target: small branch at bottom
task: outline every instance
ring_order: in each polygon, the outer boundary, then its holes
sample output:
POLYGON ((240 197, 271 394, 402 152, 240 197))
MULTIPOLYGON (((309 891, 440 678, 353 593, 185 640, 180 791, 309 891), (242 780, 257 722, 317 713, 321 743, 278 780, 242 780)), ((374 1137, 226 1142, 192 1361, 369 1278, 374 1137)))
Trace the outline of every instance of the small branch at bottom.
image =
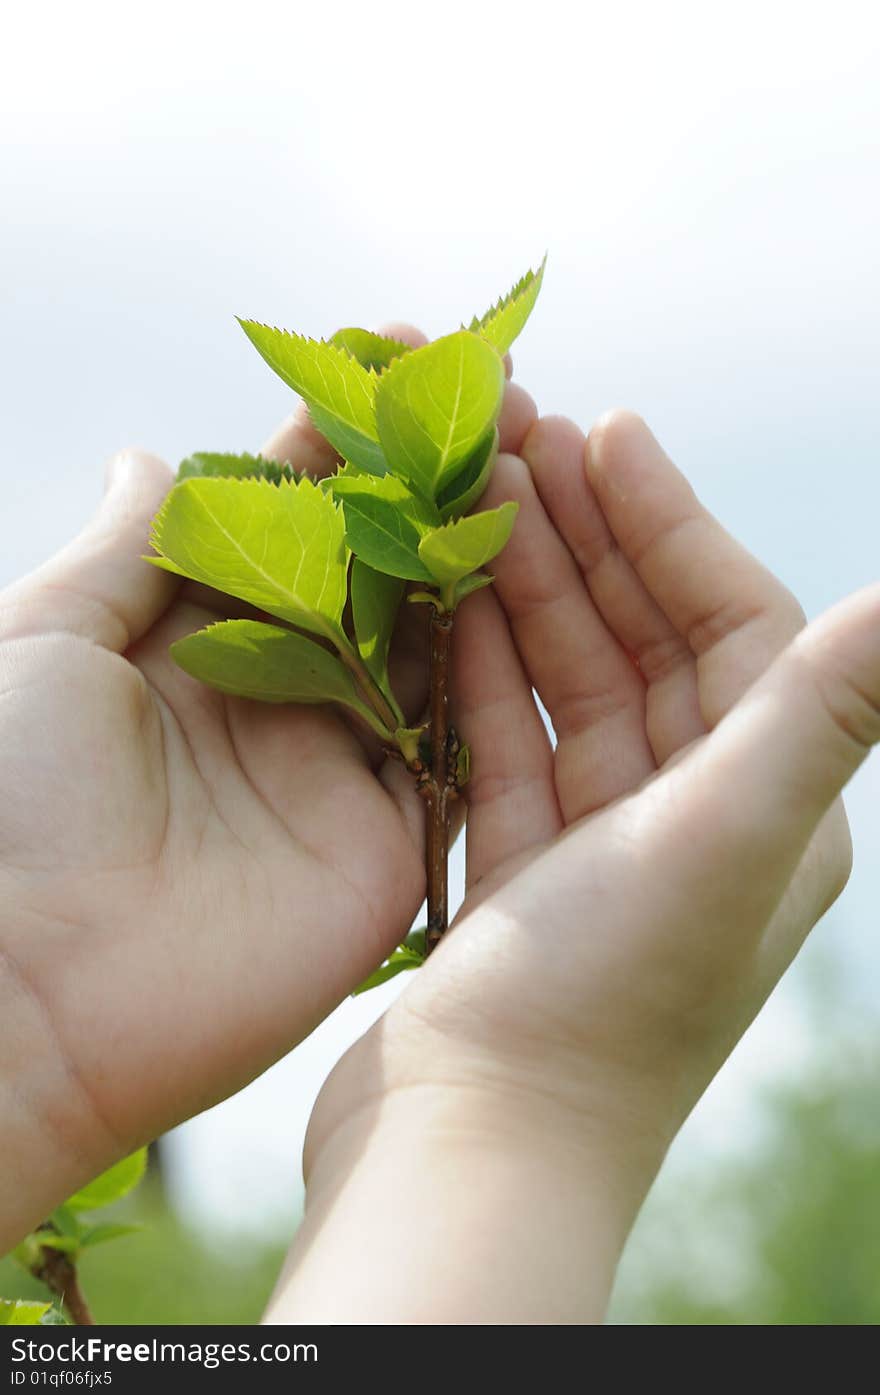
POLYGON ((41 1280, 64 1305, 75 1325, 97 1325, 80 1286, 76 1267, 65 1254, 48 1246, 41 1246, 42 1264, 33 1270, 34 1276, 41 1280))

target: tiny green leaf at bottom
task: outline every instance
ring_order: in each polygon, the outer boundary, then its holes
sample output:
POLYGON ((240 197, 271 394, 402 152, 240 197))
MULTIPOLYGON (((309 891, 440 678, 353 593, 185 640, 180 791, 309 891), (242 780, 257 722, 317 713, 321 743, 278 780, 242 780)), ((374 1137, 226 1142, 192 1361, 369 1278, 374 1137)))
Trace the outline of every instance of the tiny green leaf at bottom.
POLYGON ((402 972, 420 968, 426 959, 426 929, 422 927, 410 933, 402 944, 394 951, 384 963, 380 966, 352 992, 352 996, 357 996, 383 984, 402 972))
POLYGON ((17 1300, 9 1300, 0 1298, 0 1325, 41 1325, 52 1306, 51 1303, 47 1303, 17 1300))

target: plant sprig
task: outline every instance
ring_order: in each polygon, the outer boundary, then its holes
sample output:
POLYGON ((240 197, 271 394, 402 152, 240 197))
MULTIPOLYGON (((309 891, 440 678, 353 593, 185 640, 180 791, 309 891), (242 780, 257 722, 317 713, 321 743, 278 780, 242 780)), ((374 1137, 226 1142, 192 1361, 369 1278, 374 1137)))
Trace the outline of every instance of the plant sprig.
POLYGON ((493 579, 484 569, 506 544, 514 526, 517 504, 470 512, 485 490, 499 449, 497 424, 504 395, 504 355, 527 321, 542 286, 544 262, 472 323, 419 348, 357 328, 342 329, 325 342, 246 319, 240 326, 271 368, 306 402, 313 422, 341 457, 337 473, 319 482, 297 473, 291 463, 246 455, 206 453, 189 456, 153 524, 149 562, 251 604, 278 621, 226 620, 179 640, 170 649, 175 660, 188 674, 226 694, 269 702, 336 703, 361 719, 411 769, 427 807, 428 922, 422 951, 403 945, 367 985, 422 962, 446 931, 449 802, 457 797, 469 771, 469 753, 448 723, 450 649, 454 611, 467 596, 493 579), (396 616, 409 584, 409 601, 426 603, 430 626, 429 715, 413 726, 390 684, 388 657, 396 616))

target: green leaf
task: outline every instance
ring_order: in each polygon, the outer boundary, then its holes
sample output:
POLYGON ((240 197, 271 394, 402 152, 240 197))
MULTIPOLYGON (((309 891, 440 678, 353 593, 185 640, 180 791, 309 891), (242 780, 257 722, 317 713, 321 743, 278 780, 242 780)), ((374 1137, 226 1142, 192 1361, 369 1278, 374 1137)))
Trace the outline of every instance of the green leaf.
POLYGON ((400 341, 384 337, 360 328, 352 327, 339 330, 331 337, 331 343, 344 349, 365 368, 380 372, 387 368, 393 360, 411 351, 412 346, 400 341))
POLYGON ((454 608, 469 595, 478 590, 490 585, 494 582, 494 577, 490 574, 478 571, 461 579, 454 588, 454 608))
POLYGON ((397 614, 404 590, 404 580, 377 571, 355 555, 352 565, 350 586, 353 624, 359 652, 370 674, 382 691, 393 703, 401 723, 405 720, 391 692, 387 668, 390 642, 397 614))
POLYGON ((188 479, 173 488, 156 517, 150 541, 160 556, 147 559, 170 571, 200 581, 327 638, 338 636, 347 593, 348 556, 343 515, 331 496, 308 479, 273 486, 263 479, 188 479))
POLYGON ((47 1326, 54 1326, 59 1325, 63 1326, 72 1325, 61 1310, 56 1305, 52 1304, 40 1319, 40 1325, 47 1326))
POLYGON ((91 1227, 84 1232, 81 1243, 83 1249, 90 1248, 103 1243, 132 1234, 141 1232, 144 1228, 140 1225, 105 1223, 91 1227))
POLYGON ((141 1148, 103 1173, 67 1200, 66 1206, 75 1211, 84 1211, 101 1208, 118 1200, 135 1188, 142 1179, 146 1168, 147 1148, 141 1148))
POLYGON ((455 772, 455 784, 457 789, 461 789, 470 780, 471 766, 471 754, 470 747, 466 744, 461 744, 456 757, 455 772))
POLYGON ((81 1247, 79 1238, 68 1235, 61 1235, 49 1230, 41 1230, 36 1233, 40 1245, 68 1254, 77 1254, 81 1247))
POLYGON ((246 620, 230 620, 219 622, 175 642, 169 651, 177 664, 193 677, 225 693, 272 703, 296 702, 303 703, 339 702, 361 712, 362 705, 349 672, 335 655, 304 635, 262 622, 246 620))
POLYGON ((83 1223, 77 1215, 66 1205, 62 1205, 53 1212, 50 1218, 51 1223, 59 1234, 79 1238, 85 1228, 83 1223))
POLYGON ((352 996, 357 996, 388 981, 400 973, 422 967, 426 957, 426 932, 423 927, 410 933, 402 944, 393 952, 390 957, 352 992, 352 996))
POLYGON ((443 585, 458 582, 470 573, 480 568, 500 552, 510 536, 518 509, 516 502, 508 502, 495 509, 473 514, 447 524, 424 537, 419 546, 419 555, 436 582, 443 585))
POLYGON ((267 479, 272 483, 278 484, 282 478, 288 481, 299 479, 300 475, 290 464, 282 463, 246 453, 218 453, 198 452, 181 461, 177 474, 178 481, 195 477, 258 477, 267 479))
POLYGON ((51 1307, 51 1303, 47 1303, 16 1300, 9 1300, 0 1298, 0 1325, 39 1325, 51 1307))
POLYGON ((379 437, 390 467, 426 496, 433 499, 467 462, 498 417, 504 389, 504 369, 500 358, 486 341, 464 329, 415 350, 395 361, 379 379, 376 395, 376 419, 379 437))
POLYGON ((344 471, 330 481, 330 493, 341 499, 345 522, 345 536, 351 551, 376 570, 402 579, 430 581, 432 576, 419 557, 419 545, 424 536, 439 525, 440 517, 434 506, 412 492, 402 480, 390 475, 381 478, 344 471))
POLYGON ((530 270, 518 281, 507 295, 501 298, 480 318, 473 318, 469 329, 485 338, 502 356, 507 351, 525 326, 540 292, 546 261, 546 254, 537 271, 530 270))
POLYGON ((370 473, 384 474, 386 467, 377 432, 375 418, 375 396, 377 379, 343 348, 335 344, 307 338, 252 321, 240 320, 241 327, 262 356, 278 375, 306 401, 315 425, 342 456, 370 473))
POLYGON ((438 495, 437 502, 443 520, 453 516, 458 517, 464 514, 484 493, 496 461, 499 447, 499 432, 494 425, 457 475, 438 495))
POLYGON ((37 1232, 31 1232, 10 1252, 13 1259, 26 1271, 30 1273, 41 1264, 40 1242, 37 1232))

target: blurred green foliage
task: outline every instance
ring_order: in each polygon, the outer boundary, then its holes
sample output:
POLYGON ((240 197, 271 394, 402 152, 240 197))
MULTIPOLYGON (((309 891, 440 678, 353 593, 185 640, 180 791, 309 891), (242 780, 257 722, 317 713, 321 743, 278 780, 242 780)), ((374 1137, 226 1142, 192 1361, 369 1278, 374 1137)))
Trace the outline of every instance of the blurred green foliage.
POLYGON ((796 1075, 760 1095, 754 1141, 744 1150, 734 1135, 729 1158, 691 1157, 662 1177, 638 1222, 622 1265, 609 1319, 618 1324, 683 1325, 874 1325, 880 1320, 880 1035, 869 1011, 857 1011, 852 986, 840 981, 834 961, 820 954, 812 957, 812 979, 800 974, 801 997, 810 1048, 796 1075))
MULTIPOLYGON (((80 1267, 82 1284, 99 1324, 238 1324, 258 1322, 278 1274, 289 1240, 286 1234, 270 1241, 254 1240, 250 1235, 200 1234, 183 1224, 164 1203, 161 1187, 149 1176, 137 1193, 113 1209, 113 1218, 143 1224, 143 1231, 84 1254, 80 1267)), ((46 1296, 42 1287, 9 1258, 0 1261, 0 1295, 22 1298, 46 1296)))

